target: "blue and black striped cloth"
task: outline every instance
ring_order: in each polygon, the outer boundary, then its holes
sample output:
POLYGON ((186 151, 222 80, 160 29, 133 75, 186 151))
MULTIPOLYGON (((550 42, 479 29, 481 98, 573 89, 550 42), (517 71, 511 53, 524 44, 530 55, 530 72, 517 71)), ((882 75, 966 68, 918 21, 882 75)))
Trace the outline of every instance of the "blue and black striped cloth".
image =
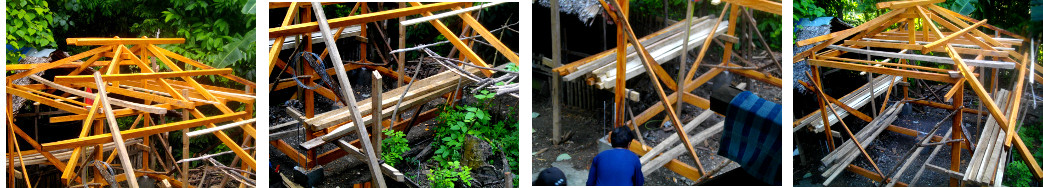
POLYGON ((740 164, 745 171, 766 183, 774 185, 781 185, 781 136, 781 105, 763 99, 748 91, 744 91, 731 100, 726 114, 725 123, 718 155, 724 156, 740 164))

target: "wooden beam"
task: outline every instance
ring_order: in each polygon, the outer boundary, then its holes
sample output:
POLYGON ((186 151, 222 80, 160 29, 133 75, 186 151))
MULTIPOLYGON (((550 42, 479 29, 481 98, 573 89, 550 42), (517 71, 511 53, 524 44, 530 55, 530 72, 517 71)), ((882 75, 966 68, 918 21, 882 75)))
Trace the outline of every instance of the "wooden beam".
POLYGON ((898 9, 911 7, 918 6, 922 6, 937 3, 945 2, 945 0, 909 0, 905 1, 895 1, 881 2, 876 4, 877 8, 880 9, 884 9, 888 8, 893 9, 898 9))
MULTIPOLYGON (((456 49, 468 59, 476 65, 487 67, 491 66, 482 59, 466 44, 462 40, 444 24, 439 20, 431 20, 430 22, 433 26, 437 30, 449 41, 451 42, 456 49)), ((412 8, 436 5, 445 3, 439 3, 433 4, 423 5, 417 2, 409 2, 413 7, 412 8)), ((492 70, 482 69, 482 73, 486 76, 492 76, 492 70)), ((434 15, 429 10, 421 12, 421 15, 428 16, 434 15)))
POLYGON ((757 10, 774 14, 778 15, 782 15, 782 7, 781 3, 769 0, 723 0, 726 2, 732 3, 732 4, 757 10))
MULTIPOLYGON (((505 45, 490 32, 469 13, 465 12, 458 15, 461 19, 475 31, 482 36, 482 38, 489 42, 496 49, 510 61, 517 65, 518 65, 519 61, 518 55, 512 50, 505 45)), ((454 10, 460 10, 461 8, 457 7, 453 7, 454 10)))
POLYGON ((949 41, 955 38, 965 34, 972 30, 974 30, 978 27, 985 23, 987 19, 979 22, 973 25, 966 27, 961 30, 960 30, 942 38, 931 43, 923 46, 925 48, 923 49, 931 50, 936 48, 940 46, 941 45, 948 44, 949 41))
MULTIPOLYGON (((235 113, 225 114, 204 118, 196 119, 140 128, 131 130, 120 131, 121 136, 126 139, 137 138, 160 133, 178 130, 189 127, 201 126, 202 124, 224 122, 244 117, 248 114, 245 112, 237 112, 235 113)), ((48 143, 42 145, 45 150, 53 150, 100 144, 112 141, 111 133, 97 135, 48 143)))
MULTIPOLYGON (((954 60, 950 58, 935 56, 911 54, 906 54, 878 51, 860 49, 834 45, 832 45, 828 48, 844 51, 862 54, 900 59, 904 59, 939 63, 950 64, 954 64, 954 60)), ((970 66, 995 68, 1012 69, 1016 66, 1014 62, 995 61, 979 60, 963 60, 970 66)), ((958 55, 954 48, 951 54, 958 55)))
POLYGON ((78 114, 87 114, 86 110, 82 107, 72 105, 67 103, 59 102, 57 100, 41 96, 25 91, 8 86, 6 90, 8 94, 24 98, 30 101, 40 102, 42 104, 66 111, 78 114))
MULTIPOLYGON (((89 99, 96 100, 95 94, 83 91, 60 85, 56 83, 48 81, 41 77, 34 75, 30 75, 29 78, 40 83, 48 86, 62 91, 68 93, 85 98, 89 99)), ((156 114, 165 114, 167 109, 136 103, 118 99, 109 99, 109 101, 118 106, 134 109, 140 111, 156 114)), ((187 104, 179 103, 174 105, 187 106, 187 104)))
POLYGON ((910 78, 922 79, 950 83, 955 83, 959 79, 952 78, 947 74, 933 73, 900 69, 881 67, 857 64, 815 59, 808 59, 808 64, 814 66, 819 66, 851 70, 873 72, 873 73, 882 74, 895 75, 910 78))
POLYGON ((97 100, 101 100, 101 106, 108 122, 108 126, 111 131, 110 135, 112 139, 116 144, 116 149, 118 152, 121 164, 124 170, 130 187, 135 188, 139 188, 138 183, 135 177, 133 164, 131 161, 122 137, 120 129, 111 109, 104 87, 108 84, 102 80, 101 72, 95 72, 93 76, 95 81, 98 86, 99 96, 97 100))
MULTIPOLYGON (((73 61, 85 58, 91 56, 95 56, 90 59, 96 60, 98 56, 95 55, 106 51, 111 50, 114 46, 103 46, 81 53, 55 61, 50 63, 42 64, 36 66, 30 70, 25 71, 12 75, 6 77, 8 83, 26 76, 31 75, 63 65, 71 63, 77 63, 73 61)), ((91 64, 89 63, 82 63, 85 64, 91 64)), ((12 71, 9 68, 8 71, 12 71)))
MULTIPOLYGON (((232 69, 228 68, 222 68, 224 69, 202 70, 195 70, 171 72, 149 73, 134 73, 110 75, 106 75, 102 76, 103 80, 107 82, 120 81, 133 80, 154 79, 161 78, 180 77, 195 76, 210 75, 227 74, 232 73, 232 69)), ((77 76, 55 76, 54 82, 57 83, 65 84, 77 82, 89 82, 92 76, 86 75, 79 75, 77 76)))
MULTIPOLYGON (((419 14, 426 12, 442 10, 464 5, 472 2, 444 2, 442 3, 435 3, 423 5, 411 3, 412 7, 402 8, 378 12, 369 13, 346 17, 330 19, 328 21, 330 28, 338 28, 353 25, 357 25, 372 22, 419 14)), ((288 25, 269 29, 269 38, 288 36, 299 34, 304 34, 319 31, 319 26, 317 22, 309 22, 292 25, 288 25)))
POLYGON ((184 43, 185 39, 183 38, 67 38, 66 41, 68 45, 81 46, 113 45, 134 45, 157 44, 179 44, 184 43))
MULTIPOLYGON (((188 132, 188 137, 195 137, 201 135, 215 132, 235 127, 239 127, 244 125, 253 124, 257 120, 253 118, 243 121, 239 121, 219 126, 205 129, 188 132)), ((247 132, 246 134, 250 135, 252 137, 257 137, 251 132, 247 132)))
MULTIPOLYGON (((346 103, 350 113, 354 125, 358 129, 357 134, 358 138, 362 141, 363 148, 367 152, 368 164, 370 172, 378 187, 382 188, 386 188, 387 186, 383 178, 376 178, 380 177, 378 161, 374 152, 373 145, 367 137, 369 136, 365 126, 361 123, 362 116, 357 108, 357 104, 352 87, 346 75, 339 73, 344 73, 342 66, 343 62, 337 49, 336 45, 326 46, 329 48, 330 56, 334 63, 334 67, 338 69, 337 77, 341 87, 342 96, 346 96, 342 100, 346 103)), ((319 27, 324 39, 327 44, 332 44, 336 42, 330 30, 330 26, 327 21, 324 11, 319 2, 312 2, 312 7, 317 18, 319 27)), ((330 140, 324 139, 324 141, 332 141, 330 140)), ((479 64, 484 66, 484 64, 479 64)))

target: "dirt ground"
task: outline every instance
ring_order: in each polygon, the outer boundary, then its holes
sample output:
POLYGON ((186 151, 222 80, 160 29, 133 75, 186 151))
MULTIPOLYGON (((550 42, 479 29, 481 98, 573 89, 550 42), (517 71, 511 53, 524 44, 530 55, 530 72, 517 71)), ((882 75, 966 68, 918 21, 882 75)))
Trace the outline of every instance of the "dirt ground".
MULTIPOLYGON (((802 161, 800 156, 793 156, 794 166, 794 186, 821 186, 827 178, 820 176, 827 167, 822 166, 820 159, 827 154, 825 137, 821 133, 813 134, 806 130, 801 130, 793 135, 800 138, 800 143, 807 151, 799 151, 808 161, 802 161)), ((910 136, 889 131, 885 131, 865 149, 884 173, 892 173, 894 167, 904 161, 901 157, 912 148, 914 143, 921 139, 910 136)), ((903 111, 893 124, 897 126, 913 129, 925 134, 941 119, 946 117, 951 111, 911 104, 907 104, 903 111)), ((849 171, 843 171, 829 186, 857 187, 862 186, 876 186, 874 181, 849 171)), ((964 114, 963 123, 970 134, 970 138, 976 142, 987 118, 987 114, 980 117, 980 125, 978 115, 964 114)), ((922 176, 915 186, 948 186, 948 176, 931 170, 924 170, 922 176)), ((928 147, 922 150, 899 180, 908 184, 935 147, 928 147)), ((950 167, 951 146, 942 148, 930 163, 943 167, 950 167)), ((972 109, 977 109, 978 99, 973 91, 965 90, 964 105, 972 109)), ((868 122, 855 118, 850 117, 844 119, 855 133, 861 130, 868 122)), ((961 154, 961 169, 965 169, 973 154, 965 149, 961 154)), ((875 172, 864 157, 859 157, 853 164, 875 172)), ((941 136, 951 128, 951 120, 944 120, 936 135, 941 136)), ((1038 122, 1037 112, 1029 114, 1023 121, 1028 122, 1038 122)), ((901 97, 899 92, 895 92, 891 97, 892 102, 901 97)), ((939 91, 947 91, 950 86, 938 86, 939 91)), ((870 115, 868 104, 862 111, 870 115)), ((882 102, 882 98, 878 98, 878 102, 882 102)), ((797 118, 804 114, 796 114, 797 118)), ((833 128, 840 128, 836 124, 833 128)))
MULTIPOLYGON (((569 185, 584 185, 591 162, 600 150, 597 141, 607 135, 611 128, 611 122, 612 108, 611 92, 605 91, 597 94, 609 96, 607 100, 597 101, 606 103, 607 108, 584 109, 566 105, 562 108, 561 129, 563 135, 571 132, 572 136, 562 144, 554 146, 551 138, 552 124, 552 112, 550 96, 533 96, 533 112, 540 115, 533 118, 533 130, 532 152, 544 151, 533 156, 532 167, 533 174, 550 167, 575 169, 574 173, 569 170, 569 185), (568 154, 572 159, 556 162, 556 158, 562 154, 568 154)), ((716 155, 720 136, 716 135, 702 143, 696 145, 696 151, 704 168, 708 171, 721 167, 720 173, 727 172, 738 167, 737 162, 722 166, 730 160, 716 155)), ((627 86, 650 86, 648 87, 630 87, 641 93, 641 102, 631 102, 635 116, 660 100, 651 86, 648 77, 643 75, 627 81, 627 86)), ((660 114, 644 125, 640 126, 640 131, 649 146, 653 147, 661 141, 672 135, 677 135, 674 130, 666 130, 660 126, 666 115, 660 114)), ((668 186, 695 185, 696 182, 667 169, 663 168, 645 176, 646 185, 663 185, 668 186)), ((739 76, 731 76, 735 77, 730 84, 747 83, 747 89, 766 99, 776 102, 780 101, 781 92, 780 88, 739 76)), ((682 122, 688 122, 704 110, 686 104, 680 117, 682 122)), ((716 123, 725 120, 722 116, 714 115, 688 134, 691 135, 700 132, 716 123)), ((720 62, 720 52, 709 51, 704 62, 720 62)), ((708 86, 701 86, 692 93, 709 99, 708 86)), ((751 61, 764 64, 770 62, 766 53, 760 53, 751 61)), ((672 75, 676 75, 678 63, 665 63, 663 67, 672 75)), ((687 154, 677 157, 680 161, 695 166, 692 156, 687 154)), ((697 76, 710 69, 705 67, 699 69, 697 76)), ((692 67, 691 63, 686 67, 692 67)))

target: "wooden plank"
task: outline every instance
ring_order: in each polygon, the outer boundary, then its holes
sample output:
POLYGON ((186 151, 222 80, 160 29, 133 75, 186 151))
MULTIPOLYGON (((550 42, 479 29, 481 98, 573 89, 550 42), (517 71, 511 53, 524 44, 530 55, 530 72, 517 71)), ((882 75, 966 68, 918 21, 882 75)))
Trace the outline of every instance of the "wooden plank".
MULTIPOLYGON (((354 126, 358 129, 357 133, 358 137, 362 142, 363 148, 367 152, 368 164, 373 179, 380 188, 387 188, 383 178, 376 178, 380 177, 378 161, 374 152, 373 146, 368 138, 368 133, 365 126, 359 121, 353 121, 354 126)), ((347 108, 351 111, 351 117, 355 120, 361 120, 362 116, 359 111, 350 82, 345 74, 336 74, 341 87, 342 96, 347 96, 341 99, 347 104, 347 108)), ((312 2, 312 7, 317 18, 318 24, 324 39, 327 44, 334 44, 335 40, 330 32, 330 26, 327 22, 325 14, 319 2, 312 2)), ((343 73, 343 62, 337 49, 336 45, 327 46, 331 55, 330 56, 334 63, 334 67, 338 69, 338 73, 343 73)), ((486 66, 483 63, 478 65, 486 66)))
MULTIPOLYGON (((411 3, 412 7, 408 7, 384 11, 362 14, 353 16, 330 19, 328 21, 330 28, 338 28, 353 25, 357 25, 372 22, 419 14, 423 12, 435 11, 448 9, 454 7, 461 6, 472 2, 446 2, 442 3, 435 3, 423 5, 411 3)), ((288 25, 269 29, 269 38, 273 38, 292 35, 309 33, 319 31, 319 25, 316 21, 292 25, 288 25)))
POLYGON ((895 75, 910 78, 922 79, 935 81, 949 83, 955 83, 959 79, 952 78, 947 74, 932 73, 926 72, 908 70, 873 66, 824 60, 808 59, 808 64, 814 66, 819 66, 843 69, 849 70, 864 71, 880 74, 895 75))
POLYGON ((908 0, 906 1, 895 1, 881 2, 876 4, 877 8, 880 9, 890 8, 891 9, 898 9, 911 7, 918 6, 930 5, 931 4, 945 2, 945 0, 908 0))
POLYGON ((817 45, 813 48, 808 50, 806 55, 794 55, 794 62, 805 57, 834 43, 855 34, 872 28, 876 28, 877 25, 889 20, 894 17, 907 11, 907 9, 896 9, 853 28, 816 37, 799 41, 795 44, 798 46, 804 46, 823 41, 827 41, 827 42, 817 45))
MULTIPOLYGON (((954 64, 954 60, 950 58, 934 56, 911 54, 906 54, 877 51, 860 49, 834 45, 832 45, 828 48, 844 51, 875 56, 922 61, 949 64, 954 64)), ((1015 63, 1013 62, 978 60, 964 60, 969 66, 994 68, 1011 69, 1015 69, 1015 63)), ((951 54, 958 54, 953 49, 951 54)))
MULTIPOLYGON (((672 148, 679 138, 677 135, 671 135, 658 143, 655 147, 648 151, 640 159, 641 164, 646 164, 661 153, 669 148, 672 148)), ((683 128, 687 131, 692 131, 708 118, 715 113, 710 110, 704 110, 703 112, 696 116, 693 120, 688 122, 683 128)), ((638 127, 630 127, 633 129, 640 128, 638 127)))
MULTIPOLYGON (((1021 65, 1023 66, 1018 69, 1018 76, 1016 77, 1017 83, 1015 84, 1013 100, 1011 104, 1015 106, 1010 110, 1011 112, 1007 114, 1012 114, 1009 120, 1000 120, 1003 121, 1008 121, 1007 125, 1017 125, 1017 120, 1021 104, 1021 100, 1026 78, 1025 75, 1028 69, 1027 65, 1030 64, 1027 58, 1022 60, 1021 65)), ((1007 135, 1003 142, 1003 146, 1010 147, 1014 135, 1017 134, 1014 128, 1017 126, 1008 126, 1005 132, 1007 135)), ((1029 52, 1025 52, 1025 56, 1029 56, 1029 52)))
POLYGON ((8 94, 24 98, 30 101, 40 102, 42 104, 66 111, 78 114, 87 114, 86 110, 82 107, 72 105, 67 103, 59 102, 57 100, 41 96, 25 91, 8 86, 6 90, 8 94))
POLYGON ((303 166, 309 165, 309 163, 313 163, 306 156, 298 152, 295 147, 291 146, 281 139, 277 139, 270 141, 270 145, 288 156, 290 159, 303 166))
MULTIPOLYGON (((64 58, 60 60, 49 63, 43 64, 38 64, 30 70, 25 71, 12 75, 6 77, 7 82, 12 82, 15 80, 47 70, 66 64, 71 63, 76 64, 73 61, 85 58, 91 56, 95 56, 90 59, 95 59, 99 56, 95 55, 105 51, 111 50, 114 46, 103 46, 81 53, 68 57, 64 58)), ((89 63, 80 63, 83 64, 91 64, 89 63)), ((8 69, 9 72, 13 69, 8 69)))
MULTIPOLYGON (((229 121, 246 116, 246 112, 236 112, 238 113, 224 114, 206 118, 196 119, 140 128, 131 130, 120 131, 121 136, 126 139, 143 137, 145 136, 182 129, 188 127, 193 127, 208 123, 215 123, 229 121)), ((62 149, 99 144, 110 142, 112 138, 110 133, 96 135, 74 139, 60 141, 43 144, 44 150, 53 150, 62 149)))
MULTIPOLYGON (((847 165, 846 170, 850 171, 862 176, 870 179, 874 181, 880 182, 885 181, 879 177, 883 177, 879 174, 860 167, 853 165, 847 165)), ((897 186, 901 187, 905 187, 909 186, 905 183, 892 179, 891 180, 890 178, 886 180, 890 182, 893 181, 897 182, 896 185, 897 186)))
MULTIPOLYGON (((676 147, 673 147, 669 150, 664 152, 660 155, 646 163, 642 163, 642 174, 650 174, 661 168, 665 164, 681 155, 686 153, 685 147, 681 145, 677 145, 676 147)), ((692 137, 691 144, 697 144, 707 140, 712 136, 720 134, 724 127, 724 121, 721 121, 705 129, 692 137)), ((649 155, 645 155, 644 157, 649 155)))
POLYGON ((95 72, 93 76, 99 90, 99 97, 97 100, 101 100, 101 106, 105 114, 111 132, 110 134, 112 139, 116 144, 116 150, 118 151, 119 157, 127 178, 129 186, 133 188, 138 188, 138 183, 135 177, 134 169, 128 153, 117 122, 112 112, 104 87, 108 84, 102 81, 102 77, 100 72, 95 72))
MULTIPOLYGON (((230 68, 222 68, 224 69, 202 70, 195 70, 171 72, 149 73, 134 73, 110 75, 106 75, 102 76, 103 80, 107 82, 135 80, 151 79, 164 78, 177 77, 198 76, 209 75, 228 74, 233 72, 230 68)), ((65 84, 77 82, 87 82, 91 79, 89 75, 78 75, 76 76, 55 76, 54 82, 56 83, 65 84)))
MULTIPOLYGON (((369 162, 366 156, 366 152, 364 152, 359 149, 346 141, 342 140, 337 140, 336 143, 339 148, 345 151, 353 157, 364 162, 369 162)), ((381 163, 380 169, 383 174, 390 177, 396 181, 401 182, 405 182, 405 177, 403 173, 391 166, 385 163, 381 163)))
MULTIPOLYGON (((496 49, 510 61, 518 65, 519 61, 517 54, 505 45, 475 19, 469 12, 464 12, 458 15, 461 19, 475 31, 479 34, 496 49)), ((454 7, 453 10, 460 10, 460 7, 454 7)))
POLYGON ((972 30, 974 30, 978 27, 985 23, 987 19, 979 22, 973 25, 964 28, 951 34, 924 46, 923 47, 928 50, 934 49, 940 46, 941 45, 948 44, 949 41, 955 38, 965 34, 972 30))
MULTIPOLYGON (((85 98, 89 99, 96 100, 95 94, 83 91, 60 85, 56 83, 48 81, 41 77, 34 75, 30 75, 29 78, 40 83, 48 86, 62 91, 68 93, 85 98)), ((109 102, 118 106, 129 108, 140 111, 156 114, 165 114, 167 109, 127 101, 118 99, 109 99, 109 102)), ((181 103, 179 104, 183 106, 188 106, 185 104, 181 103)))
MULTIPOLYGON (((871 122, 873 118, 872 118, 865 114, 832 97, 828 95, 826 95, 822 96, 828 100, 830 104, 839 106, 840 107, 844 110, 867 122, 871 122)), ((817 88, 813 87, 809 84, 805 82, 802 81, 798 81, 799 83, 809 89, 813 92, 817 92, 817 88)))
MULTIPOLYGON (((439 20, 431 20, 430 22, 434 27, 437 30, 463 55, 472 62, 476 65, 484 67, 491 67, 482 59, 466 44, 453 32, 442 22, 439 20)), ((437 3, 433 4, 423 5, 417 2, 409 2, 413 7, 408 8, 391 10, 392 11, 403 10, 413 8, 428 6, 436 6, 440 4, 447 4, 445 3, 437 3)), ((492 70, 482 69, 482 73, 486 76, 492 76, 492 70)), ((427 11, 422 11, 421 15, 428 16, 434 15, 429 12, 433 10, 425 10, 427 11)), ((441 10, 439 9, 433 9, 436 10, 441 10)))
POLYGON ((739 6, 750 8, 761 11, 771 13, 778 15, 782 15, 782 5, 778 2, 773 1, 769 0, 722 0, 726 2, 732 3, 739 6))
MULTIPOLYGON (((380 108, 381 104, 379 104, 382 98, 381 94, 383 93, 383 83, 381 75, 378 72, 374 71, 371 77, 371 111, 373 114, 371 119, 374 119, 372 126, 373 128, 371 135, 376 135, 371 137, 375 147, 375 152, 373 152, 379 159, 382 152, 383 135, 382 130, 384 129, 382 126, 382 122, 380 117, 384 117, 381 114, 382 109, 380 108)), ((393 120, 398 118, 392 117, 393 120)))
POLYGON ((68 45, 81 46, 113 45, 134 45, 157 44, 180 44, 184 43, 185 39, 183 38, 67 38, 66 41, 68 45))
MULTIPOLYGON (((195 137, 200 135, 207 134, 235 127, 239 127, 245 125, 252 124, 256 122, 256 119, 252 118, 244 121, 239 121, 219 126, 205 129, 188 132, 188 137, 195 137)), ((247 132, 246 134, 251 135, 249 136, 255 137, 254 133, 247 132)))

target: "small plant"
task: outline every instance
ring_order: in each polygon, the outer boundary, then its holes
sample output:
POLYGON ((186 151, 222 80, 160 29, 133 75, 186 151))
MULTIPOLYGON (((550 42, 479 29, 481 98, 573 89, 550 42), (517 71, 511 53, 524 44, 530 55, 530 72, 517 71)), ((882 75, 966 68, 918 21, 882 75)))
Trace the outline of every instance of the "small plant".
POLYGON ((429 170, 428 179, 431 183, 430 182, 431 187, 455 187, 455 181, 461 181, 468 186, 472 186, 470 182, 472 179, 470 173, 470 168, 466 166, 461 166, 458 161, 454 161, 446 163, 447 165, 442 166, 437 170, 429 170))
POLYGON ((408 144, 408 140, 404 138, 405 134, 403 132, 390 129, 386 129, 388 130, 383 130, 383 134, 389 136, 382 141, 381 159, 385 161, 388 165, 394 166, 403 160, 401 154, 405 152, 410 150, 408 144))

